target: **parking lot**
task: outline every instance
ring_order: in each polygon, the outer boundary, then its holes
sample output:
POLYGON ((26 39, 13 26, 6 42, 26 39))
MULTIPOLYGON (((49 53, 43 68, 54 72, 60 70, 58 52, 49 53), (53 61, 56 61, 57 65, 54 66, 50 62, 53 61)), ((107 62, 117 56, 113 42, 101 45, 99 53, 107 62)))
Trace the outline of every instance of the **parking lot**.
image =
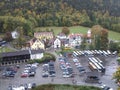
MULTIPOLYGON (((69 57, 66 58, 68 62, 66 63, 68 63, 68 67, 72 67, 74 73, 74 77, 70 77, 66 76, 66 75, 63 71, 60 67, 60 63, 59 59, 60 57, 56 55, 57 57, 57 59, 55 63, 54 64, 55 73, 55 77, 47 76, 49 77, 42 77, 43 71, 43 64, 41 64, 37 67, 35 76, 31 77, 27 76, 28 77, 21 77, 21 73, 24 71, 25 67, 26 64, 24 64, 20 65, 20 67, 17 71, 17 72, 14 77, 12 77, 2 78, 2 76, 3 72, 0 72, 0 89, 4 90, 8 90, 8 87, 9 85, 18 86, 30 83, 36 83, 38 85, 51 83, 60 84, 73 84, 73 79, 75 80, 77 85, 86 85, 99 86, 99 84, 97 83, 85 83, 84 78, 85 80, 85 74, 80 75, 80 73, 78 69, 76 68, 77 64, 75 66, 74 60, 73 62, 73 58, 69 58, 69 57), (62 74, 64 73, 64 75, 62 74)), ((116 56, 107 56, 109 57, 97 56, 101 59, 105 60, 105 66, 106 70, 105 75, 101 76, 100 78, 100 82, 101 82, 112 88, 114 89, 112 90, 116 90, 117 86, 114 82, 114 80, 112 80, 112 75, 114 71, 115 73, 116 67, 117 69, 116 56)), ((82 57, 78 57, 76 58, 80 61, 78 62, 83 66, 86 71, 87 72, 91 71, 90 70, 88 66, 87 60, 88 62, 88 56, 80 56, 82 57)))

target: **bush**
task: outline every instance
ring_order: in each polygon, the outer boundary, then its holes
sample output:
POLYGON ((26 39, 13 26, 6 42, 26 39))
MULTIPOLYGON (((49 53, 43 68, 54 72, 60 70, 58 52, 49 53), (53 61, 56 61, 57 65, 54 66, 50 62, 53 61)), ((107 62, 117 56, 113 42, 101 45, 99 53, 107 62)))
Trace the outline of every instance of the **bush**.
POLYGON ((118 57, 120 57, 120 51, 118 54, 118 57))
POLYGON ((48 84, 44 85, 40 85, 33 89, 31 90, 102 90, 100 88, 92 86, 81 86, 69 85, 65 84, 67 85, 59 84, 48 84))
POLYGON ((118 64, 120 64, 120 57, 118 57, 117 62, 118 60, 118 64))
POLYGON ((34 60, 30 60, 26 63, 31 64, 36 62, 34 60))

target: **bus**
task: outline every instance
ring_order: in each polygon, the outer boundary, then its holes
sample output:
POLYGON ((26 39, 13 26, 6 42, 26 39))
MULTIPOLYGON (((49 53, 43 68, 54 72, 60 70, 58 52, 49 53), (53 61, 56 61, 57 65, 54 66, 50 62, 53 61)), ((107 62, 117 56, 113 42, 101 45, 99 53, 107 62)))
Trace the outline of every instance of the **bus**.
POLYGON ((93 71, 95 69, 93 68, 96 67, 95 71, 96 70, 100 72, 105 73, 105 67, 99 62, 95 62, 98 61, 91 58, 89 58, 89 63, 90 63, 94 64, 91 66, 90 65, 92 64, 89 64, 91 70, 91 67, 93 71), (94 67, 92 66, 94 65, 94 67))

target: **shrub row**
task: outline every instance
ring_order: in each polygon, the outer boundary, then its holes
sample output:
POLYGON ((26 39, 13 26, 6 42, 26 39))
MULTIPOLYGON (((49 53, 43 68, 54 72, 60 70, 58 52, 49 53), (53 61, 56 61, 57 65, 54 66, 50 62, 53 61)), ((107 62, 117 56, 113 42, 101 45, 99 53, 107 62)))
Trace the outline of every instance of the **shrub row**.
POLYGON ((41 85, 31 90, 102 90, 100 88, 92 86, 79 86, 64 84, 66 85, 60 84, 48 84, 44 85, 41 85))

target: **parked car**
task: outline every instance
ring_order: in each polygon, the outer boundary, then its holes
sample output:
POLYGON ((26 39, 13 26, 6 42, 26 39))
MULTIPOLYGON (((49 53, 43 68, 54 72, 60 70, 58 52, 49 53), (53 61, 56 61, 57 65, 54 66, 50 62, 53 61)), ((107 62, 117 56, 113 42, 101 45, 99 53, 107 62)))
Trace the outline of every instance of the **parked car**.
POLYGON ((71 74, 70 74, 66 72, 66 74, 64 71, 63 76, 64 78, 68 78, 71 77, 71 74))
POLYGON ((8 86, 8 89, 6 90, 13 90, 12 87, 13 86, 8 86))
POLYGON ((32 88, 35 88, 36 87, 36 83, 32 83, 32 88))
POLYGON ((83 67, 79 67, 77 68, 79 72, 85 72, 85 68, 83 67))
POLYGON ((28 90, 28 86, 29 85, 25 84, 24 85, 25 90, 28 90))
POLYGON ((43 72, 42 75, 42 77, 48 77, 49 75, 49 73, 47 72, 43 72))
POLYGON ((32 84, 30 83, 26 86, 28 86, 28 90, 32 89, 32 84))
POLYGON ((100 86, 102 90, 113 90, 113 89, 109 87, 104 84, 103 84, 100 86))
POLYGON ((16 65, 16 66, 19 70, 20 66, 20 65, 16 65))
POLYGON ((2 75, 2 76, 7 77, 14 77, 15 75, 14 71, 5 71, 2 75))
POLYGON ((28 75, 30 77, 34 77, 35 76, 35 72, 29 72, 28 75))
POLYGON ((28 73, 24 73, 24 71, 21 75, 21 77, 27 77, 28 75, 28 73))

